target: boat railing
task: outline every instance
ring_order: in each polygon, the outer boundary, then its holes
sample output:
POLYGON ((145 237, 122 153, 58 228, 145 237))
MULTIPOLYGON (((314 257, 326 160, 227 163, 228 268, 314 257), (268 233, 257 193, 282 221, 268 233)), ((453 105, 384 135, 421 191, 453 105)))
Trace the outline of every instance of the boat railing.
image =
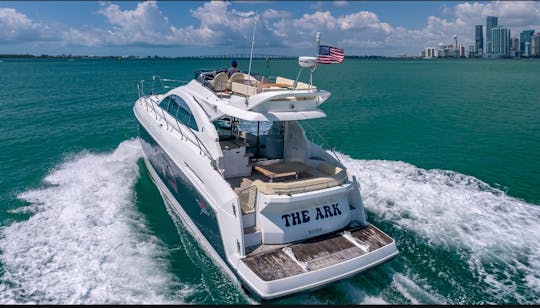
POLYGON ((339 162, 341 162, 339 157, 335 151, 335 147, 330 145, 322 135, 318 133, 318 131, 305 121, 301 121, 303 122, 301 123, 303 127, 308 128, 308 130, 305 130, 307 135, 308 134, 309 134, 310 140, 314 143, 321 145, 324 149, 328 149, 333 155, 337 160, 339 162), (319 138, 318 142, 315 137, 319 138))
POLYGON ((140 80, 137 84, 137 89, 138 97, 140 98, 144 96, 145 96, 144 89, 144 81, 146 80, 140 80))
MULTIPOLYGON (((177 87, 188 83, 189 81, 172 79, 162 78, 158 75, 153 75, 152 78, 151 92, 149 93, 152 95, 157 95, 158 86, 161 88, 162 92, 168 91, 168 89, 176 88, 177 87)), ((145 80, 140 80, 137 84, 138 96, 141 97, 146 95, 144 85, 145 80)))
POLYGON ((159 81, 159 85, 163 91, 169 91, 166 89, 170 89, 175 88, 188 83, 188 81, 182 80, 170 79, 166 78, 162 78, 158 75, 154 75, 153 78, 153 86, 152 93, 155 94, 156 92, 155 84, 156 84, 155 80, 159 81))
POLYGON ((156 118, 161 117, 165 122, 168 129, 170 125, 170 127, 178 132, 181 136, 183 138, 195 145, 199 150, 199 154, 200 154, 209 158, 211 162, 212 167, 217 170, 217 168, 215 160, 208 149, 196 134, 192 130, 188 128, 184 129, 178 120, 175 117, 176 127, 170 124, 166 119, 165 112, 162 108, 157 108, 161 110, 159 113, 156 107, 159 102, 150 96, 148 95, 144 95, 140 98, 144 103, 148 112, 151 109, 154 113, 156 118), (186 135, 185 131, 188 131, 193 138, 186 135))
POLYGON ((239 194, 247 190, 254 188, 255 188, 256 190, 257 186, 253 184, 252 185, 245 187, 237 191, 237 194, 239 194))

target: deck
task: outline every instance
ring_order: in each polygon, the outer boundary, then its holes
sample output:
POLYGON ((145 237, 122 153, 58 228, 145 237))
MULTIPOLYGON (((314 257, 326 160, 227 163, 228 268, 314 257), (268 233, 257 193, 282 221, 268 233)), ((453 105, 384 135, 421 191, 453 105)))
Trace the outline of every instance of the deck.
POLYGON ((378 229, 369 224, 367 227, 357 227, 346 230, 340 230, 350 232, 350 236, 343 235, 343 232, 338 232, 313 238, 309 240, 285 246, 283 245, 263 245, 250 253, 242 261, 256 274, 264 281, 270 281, 293 276, 303 273, 320 269, 340 263, 365 254, 390 244, 394 241, 378 229), (357 244, 353 243, 355 240, 357 244))
POLYGON ((259 192, 267 194, 287 194, 311 191, 330 187, 338 185, 346 181, 346 173, 343 169, 325 164, 316 168, 311 167, 301 162, 279 162, 271 164, 254 166, 252 172, 249 176, 235 177, 226 179, 238 195, 240 200, 240 204, 243 212, 248 213, 253 211, 253 205, 250 206, 249 197, 249 189, 256 185, 259 192))

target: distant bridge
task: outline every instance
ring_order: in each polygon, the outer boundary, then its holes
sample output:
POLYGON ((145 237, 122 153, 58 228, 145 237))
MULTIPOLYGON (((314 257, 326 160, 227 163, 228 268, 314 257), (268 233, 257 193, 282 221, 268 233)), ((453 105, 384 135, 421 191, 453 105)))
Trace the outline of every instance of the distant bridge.
MULTIPOLYGON (((250 58, 250 54, 243 53, 239 53, 238 54, 234 54, 212 55, 190 56, 185 56, 180 58, 199 59, 248 59, 250 58)), ((268 54, 253 54, 253 59, 264 59, 268 58, 269 59, 295 59, 299 56, 272 55, 268 54)))

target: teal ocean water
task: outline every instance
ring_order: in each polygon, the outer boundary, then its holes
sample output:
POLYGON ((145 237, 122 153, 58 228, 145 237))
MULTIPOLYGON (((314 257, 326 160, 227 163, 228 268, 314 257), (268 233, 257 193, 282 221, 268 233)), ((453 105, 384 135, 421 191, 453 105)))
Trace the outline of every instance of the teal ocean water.
MULTIPOLYGON (((540 103, 538 92, 540 60, 504 61, 461 60, 449 61, 395 60, 346 60, 343 64, 320 66, 314 77, 315 84, 334 93, 322 107, 329 117, 309 122, 337 149, 349 171, 358 176, 369 220, 396 239, 401 255, 388 263, 328 287, 277 301, 292 304, 429 304, 433 303, 492 304, 540 303, 540 103)), ((144 167, 132 106, 137 97, 136 83, 153 75, 189 81, 195 68, 227 67, 228 61, 147 59, 121 60, 4 59, 0 67, 0 303, 188 303, 192 304, 251 303, 237 284, 222 274, 178 220, 171 217, 144 167)), ((289 60, 272 60, 268 68, 263 61, 256 61, 252 70, 269 75, 297 76, 297 62, 289 60)), ((240 66, 247 69, 247 61, 240 61, 240 66)))

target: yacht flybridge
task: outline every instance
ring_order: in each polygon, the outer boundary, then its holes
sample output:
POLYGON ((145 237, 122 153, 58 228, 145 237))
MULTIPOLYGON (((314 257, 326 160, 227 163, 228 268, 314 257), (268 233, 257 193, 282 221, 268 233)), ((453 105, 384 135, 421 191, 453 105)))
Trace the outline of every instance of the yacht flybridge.
MULTIPOLYGON (((145 94, 141 83, 139 89, 140 96, 134 107, 147 168, 167 205, 175 211, 195 237, 220 267, 240 280, 245 287, 261 299, 272 299, 319 287, 358 273, 388 260, 399 254, 394 240, 367 221, 356 177, 350 174, 336 156, 309 140, 301 120, 325 117, 325 113, 318 107, 329 98, 331 93, 320 89, 311 83, 282 77, 271 78, 238 72, 229 77, 224 71, 214 70, 195 71, 195 78, 187 84, 174 88, 163 94, 145 94)), ((299 63, 302 68, 310 68, 312 74, 315 63, 314 57, 300 57, 299 63)))

